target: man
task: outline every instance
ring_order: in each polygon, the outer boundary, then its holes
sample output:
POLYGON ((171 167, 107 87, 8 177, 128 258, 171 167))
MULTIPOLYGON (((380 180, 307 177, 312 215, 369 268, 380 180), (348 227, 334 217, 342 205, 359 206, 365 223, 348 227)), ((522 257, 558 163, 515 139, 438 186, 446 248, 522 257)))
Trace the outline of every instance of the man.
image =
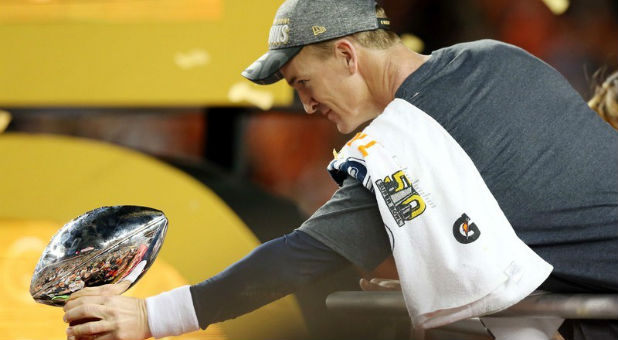
MULTIPOLYGON (((298 93, 307 113, 324 114, 344 134, 370 124, 344 147, 328 168, 342 188, 296 231, 266 243, 218 275, 196 285, 182 287, 145 300, 118 296, 127 286, 121 284, 85 289, 73 295, 65 307, 65 321, 96 320, 68 327, 69 339, 98 334, 97 339, 139 339, 184 333, 249 312, 343 266, 348 261, 369 272, 389 256, 392 248, 412 320, 421 327, 430 327, 508 307, 536 288, 559 292, 618 292, 618 154, 615 149, 617 134, 588 108, 583 100, 554 69, 520 49, 490 40, 452 46, 425 56, 409 51, 388 28, 389 21, 370 1, 287 0, 278 11, 270 33, 269 51, 242 74, 260 85, 285 79, 298 93)), ((599 325, 580 321, 564 335, 569 338, 600 332, 618 331, 616 322, 599 325)))

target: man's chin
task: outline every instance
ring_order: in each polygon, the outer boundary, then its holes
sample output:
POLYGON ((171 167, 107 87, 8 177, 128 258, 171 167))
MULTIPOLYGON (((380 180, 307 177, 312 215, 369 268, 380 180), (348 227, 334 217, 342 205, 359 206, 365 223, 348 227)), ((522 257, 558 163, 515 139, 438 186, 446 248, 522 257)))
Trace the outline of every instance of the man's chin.
POLYGON ((354 131, 353 130, 353 129, 346 125, 339 122, 340 123, 336 123, 337 130, 342 134, 348 134, 354 131))
POLYGON ((336 122, 335 122, 337 129, 341 134, 350 134, 355 132, 366 126, 367 124, 356 125, 352 124, 345 124, 344 122, 338 121, 336 122))

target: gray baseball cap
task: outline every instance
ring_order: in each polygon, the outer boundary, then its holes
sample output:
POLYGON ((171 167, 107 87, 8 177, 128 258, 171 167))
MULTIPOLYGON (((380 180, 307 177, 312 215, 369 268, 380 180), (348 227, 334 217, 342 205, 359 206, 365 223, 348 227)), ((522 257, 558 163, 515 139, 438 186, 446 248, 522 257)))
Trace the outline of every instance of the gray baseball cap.
POLYGON ((283 78, 280 69, 290 60, 306 45, 341 37, 362 31, 374 30, 380 28, 388 29, 390 25, 390 20, 386 18, 376 18, 376 0, 287 0, 278 8, 268 39, 269 50, 241 73, 244 77, 258 84, 271 84, 283 78))

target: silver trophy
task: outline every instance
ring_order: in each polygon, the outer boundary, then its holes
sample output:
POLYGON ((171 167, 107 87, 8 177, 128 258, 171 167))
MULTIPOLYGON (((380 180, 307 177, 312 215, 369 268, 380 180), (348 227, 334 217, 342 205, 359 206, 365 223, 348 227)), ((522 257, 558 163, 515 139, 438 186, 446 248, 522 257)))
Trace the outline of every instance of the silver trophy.
POLYGON ((71 294, 85 287, 92 287, 127 280, 132 281, 130 288, 144 275, 157 256, 166 234, 168 221, 163 212, 151 208, 136 206, 112 206, 99 208, 87 212, 64 225, 52 238, 38 262, 31 281, 30 292, 36 302, 56 306, 63 306, 71 294))

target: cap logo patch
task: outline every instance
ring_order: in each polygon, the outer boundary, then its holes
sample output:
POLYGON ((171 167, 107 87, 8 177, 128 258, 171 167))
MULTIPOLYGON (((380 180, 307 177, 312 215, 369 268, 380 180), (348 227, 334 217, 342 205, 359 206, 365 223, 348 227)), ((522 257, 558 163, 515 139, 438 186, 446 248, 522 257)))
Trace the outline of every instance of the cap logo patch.
POLYGON ((270 30, 269 38, 268 42, 270 47, 276 47, 287 44, 289 40, 289 27, 287 23, 282 25, 273 25, 270 30))
POLYGON ((312 26, 312 30, 315 37, 316 36, 318 35, 326 32, 326 28, 323 26, 312 26))

